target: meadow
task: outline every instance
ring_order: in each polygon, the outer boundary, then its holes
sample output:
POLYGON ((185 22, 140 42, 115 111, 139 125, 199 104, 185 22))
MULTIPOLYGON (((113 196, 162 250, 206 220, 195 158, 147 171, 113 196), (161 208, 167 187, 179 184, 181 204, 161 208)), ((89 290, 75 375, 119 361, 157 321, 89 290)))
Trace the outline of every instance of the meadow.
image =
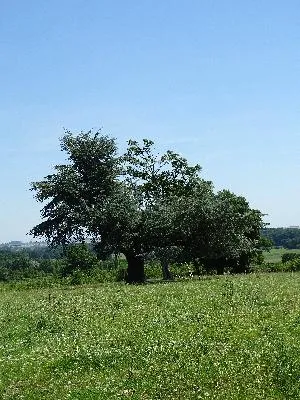
POLYGON ((0 285, 0 398, 4 400, 23 399, 50 400, 71 399, 75 400, 102 399, 237 399, 299 399, 300 387, 300 273, 278 273, 274 274, 253 274, 246 276, 203 277, 199 280, 188 280, 132 286, 119 283, 36 289, 13 288, 6 284, 0 285))
POLYGON ((267 251, 263 253, 265 261, 265 262, 276 263, 281 262, 281 258, 283 254, 288 253, 298 253, 300 256, 300 249, 295 249, 277 248, 273 248, 269 251, 267 251))

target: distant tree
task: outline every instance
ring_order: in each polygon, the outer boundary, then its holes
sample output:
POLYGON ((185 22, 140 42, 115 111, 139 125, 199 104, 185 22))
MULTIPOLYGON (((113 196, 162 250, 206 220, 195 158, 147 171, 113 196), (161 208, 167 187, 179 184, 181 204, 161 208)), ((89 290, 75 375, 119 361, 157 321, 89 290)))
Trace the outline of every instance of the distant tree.
POLYGON ((62 246, 56 246, 55 248, 47 246, 33 246, 29 248, 26 248, 26 252, 29 256, 30 258, 38 260, 44 260, 59 259, 63 257, 63 250, 62 246))
POLYGON ((39 263, 36 261, 30 258, 28 254, 24 251, 20 251, 2 250, 0 253, 0 280, 9 280, 30 277, 38 274, 39 270, 39 263))
POLYGON ((262 236, 266 237, 272 241, 275 247, 283 247, 289 249, 293 249, 300 248, 300 229, 296 228, 263 228, 261 234, 262 232, 262 236))

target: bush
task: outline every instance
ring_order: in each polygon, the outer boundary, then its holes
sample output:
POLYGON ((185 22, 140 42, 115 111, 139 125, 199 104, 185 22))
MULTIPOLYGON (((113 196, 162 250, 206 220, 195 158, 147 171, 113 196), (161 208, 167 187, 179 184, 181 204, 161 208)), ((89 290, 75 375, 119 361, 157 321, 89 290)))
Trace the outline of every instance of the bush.
POLYGON ((61 262, 61 267, 60 272, 62 276, 72 275, 74 271, 89 271, 98 266, 100 266, 96 256, 88 247, 85 243, 83 244, 75 244, 67 246, 66 256, 62 263, 61 262))
POLYGON ((284 253, 282 256, 282 263, 285 263, 291 261, 295 259, 300 258, 300 254, 298 253, 284 253))
POLYGON ((290 271, 300 271, 300 257, 297 257, 285 263, 284 265, 288 267, 290 271))
POLYGON ((10 274, 8 268, 6 268, 2 266, 0 266, 0 281, 6 282, 7 281, 10 279, 10 274))
POLYGON ((145 275, 147 279, 162 279, 162 269, 160 263, 159 263, 156 261, 149 261, 151 262, 147 262, 145 266, 145 275))
POLYGON ((298 257, 294 259, 284 263, 280 262, 276 263, 264 263, 260 265, 253 266, 251 272, 264 272, 268 273, 271 272, 291 272, 300 271, 300 258, 298 257))

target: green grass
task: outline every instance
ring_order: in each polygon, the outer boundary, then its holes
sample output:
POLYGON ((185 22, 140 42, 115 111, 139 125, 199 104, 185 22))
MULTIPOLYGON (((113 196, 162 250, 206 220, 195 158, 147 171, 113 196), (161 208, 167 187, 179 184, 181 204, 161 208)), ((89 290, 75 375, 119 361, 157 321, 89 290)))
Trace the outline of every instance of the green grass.
POLYGON ((300 255, 300 249, 291 249, 277 248, 273 248, 269 251, 271 252, 264 252, 265 262, 269 262, 274 263, 281 262, 281 258, 284 253, 299 253, 300 255))
POLYGON ((50 289, 16 290, 4 285, 0 286, 0 399, 22 399, 51 400, 72 399, 77 400, 100 399, 215 399, 230 400, 253 399, 299 399, 300 387, 300 274, 271 274, 216 278, 139 286, 128 286, 121 284, 103 284, 92 287, 85 286, 65 289, 50 289))

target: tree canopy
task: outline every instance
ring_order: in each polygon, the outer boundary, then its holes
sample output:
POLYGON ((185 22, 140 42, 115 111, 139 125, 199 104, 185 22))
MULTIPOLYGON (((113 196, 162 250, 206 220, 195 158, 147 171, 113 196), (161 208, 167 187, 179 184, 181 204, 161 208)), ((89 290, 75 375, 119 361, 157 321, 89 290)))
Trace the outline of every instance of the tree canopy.
POLYGON ((300 248, 300 229, 298 228, 264 228, 261 232, 263 236, 272 241, 273 245, 277 247, 283 247, 289 249, 293 249, 300 248))
POLYGON ((82 132, 76 136, 67 130, 61 140, 61 150, 67 154, 66 164, 55 166, 54 173, 45 177, 42 181, 34 182, 31 187, 37 200, 44 203, 41 212, 42 222, 34 227, 30 233, 36 237, 45 237, 48 242, 53 245, 83 242, 88 239, 94 243, 99 254, 123 253, 128 261, 127 282, 142 282, 144 278, 144 261, 147 256, 155 254, 165 265, 173 259, 198 262, 204 265, 229 262, 237 269, 245 270, 253 255, 259 250, 260 230, 263 226, 261 211, 251 209, 245 199, 226 190, 215 193, 212 183, 201 178, 199 165, 190 166, 185 158, 170 150, 161 155, 155 152, 154 143, 146 138, 141 143, 129 139, 127 149, 124 154, 118 155, 115 140, 98 132, 82 132))

